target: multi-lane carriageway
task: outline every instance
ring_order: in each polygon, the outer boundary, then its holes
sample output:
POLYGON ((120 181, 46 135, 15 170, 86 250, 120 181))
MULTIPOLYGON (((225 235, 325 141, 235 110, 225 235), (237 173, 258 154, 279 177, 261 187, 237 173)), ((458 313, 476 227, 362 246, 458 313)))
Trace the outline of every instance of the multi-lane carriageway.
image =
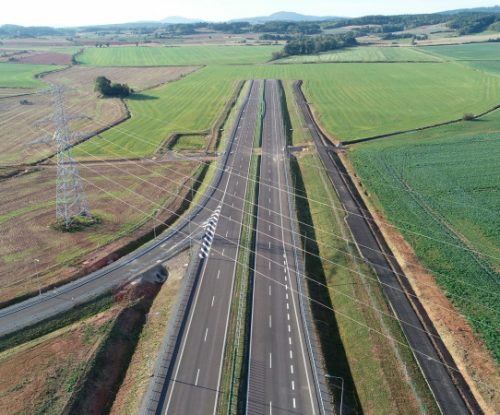
MULTIPOLYGON (((296 286, 295 250, 291 248, 290 214, 285 171, 285 141, 277 83, 267 81, 265 90, 266 112, 263 122, 263 142, 257 225, 257 242, 255 255, 251 336, 247 401, 247 414, 319 414, 311 364, 303 333, 296 286)), ((219 399, 223 362, 241 232, 245 199, 248 187, 254 180, 248 178, 260 103, 259 82, 255 82, 237 133, 237 144, 229 164, 229 174, 223 188, 218 219, 207 255, 206 243, 202 249, 195 272, 200 272, 199 282, 180 345, 165 384, 157 413, 170 414, 212 414, 216 412, 219 399)))
POLYGON ((320 414, 315 386, 315 376, 308 351, 300 313, 297 279, 296 247, 294 245, 291 220, 294 216, 290 208, 286 169, 285 140, 277 81, 267 81, 265 91, 266 114, 263 122, 262 153, 260 172, 254 270, 254 279, 247 401, 247 411, 248 415, 267 414, 320 414))

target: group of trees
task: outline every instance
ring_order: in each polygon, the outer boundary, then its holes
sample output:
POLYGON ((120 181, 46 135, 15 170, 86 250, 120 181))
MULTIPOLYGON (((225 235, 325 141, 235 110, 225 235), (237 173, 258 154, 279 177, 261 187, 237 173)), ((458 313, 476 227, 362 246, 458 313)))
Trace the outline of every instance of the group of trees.
POLYGON ((278 59, 289 56, 296 55, 301 55, 316 54, 342 48, 356 46, 358 43, 352 31, 347 33, 332 35, 308 36, 299 36, 287 42, 282 51, 273 53, 273 59, 278 59))
POLYGON ((103 76, 98 76, 95 81, 95 90, 101 94, 105 97, 112 97, 125 98, 129 96, 130 94, 134 92, 127 84, 113 83, 107 78, 103 76))
POLYGON ((500 14, 485 14, 483 13, 473 14, 467 13, 469 14, 462 14, 458 15, 451 20, 448 24, 449 27, 458 31, 462 35, 477 33, 484 31, 489 28, 495 30, 495 28, 500 29, 500 14))

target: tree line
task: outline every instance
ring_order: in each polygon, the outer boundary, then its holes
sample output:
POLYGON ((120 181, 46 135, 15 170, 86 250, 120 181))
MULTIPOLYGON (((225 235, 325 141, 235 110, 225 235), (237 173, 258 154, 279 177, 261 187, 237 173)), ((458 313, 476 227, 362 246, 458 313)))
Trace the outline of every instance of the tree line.
POLYGON ((356 46, 358 43, 353 32, 343 33, 343 34, 311 36, 300 36, 288 41, 281 51, 273 53, 273 60, 280 59, 288 56, 316 54, 329 51, 343 48, 356 46))

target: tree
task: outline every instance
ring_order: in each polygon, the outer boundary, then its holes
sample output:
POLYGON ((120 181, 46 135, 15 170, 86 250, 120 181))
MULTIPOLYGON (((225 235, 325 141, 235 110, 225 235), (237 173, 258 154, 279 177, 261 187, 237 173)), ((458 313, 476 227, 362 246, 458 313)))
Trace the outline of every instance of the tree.
POLYGON ((95 90, 100 93, 105 97, 114 97, 125 98, 129 96, 133 91, 127 84, 113 83, 107 78, 103 76, 98 76, 95 81, 95 90))

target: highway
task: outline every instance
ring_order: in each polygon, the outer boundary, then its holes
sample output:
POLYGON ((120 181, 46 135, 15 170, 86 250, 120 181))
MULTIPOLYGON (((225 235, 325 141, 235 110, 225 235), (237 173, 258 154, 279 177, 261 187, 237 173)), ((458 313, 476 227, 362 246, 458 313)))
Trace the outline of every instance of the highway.
POLYGON ((236 147, 230 156, 228 163, 228 173, 223 179, 213 198, 218 204, 218 213, 214 219, 214 235, 206 239, 212 243, 206 245, 207 249, 194 259, 198 261, 196 272, 200 274, 193 303, 188 315, 178 349, 174 355, 169 372, 159 398, 157 414, 215 414, 220 388, 222 366, 228 326, 243 217, 250 165, 260 100, 260 82, 255 81, 253 85, 248 103, 240 122, 236 139, 236 147))
POLYGON ((382 287, 396 315, 400 319, 402 328, 415 357, 442 413, 455 415, 473 413, 482 413, 478 405, 422 306, 415 295, 402 270, 395 259, 358 193, 337 153, 337 149, 324 137, 313 118, 305 98, 300 88, 300 83, 296 83, 294 87, 296 98, 315 143, 317 150, 328 175, 347 213, 346 220, 363 257, 372 267, 383 284, 382 287), (422 333, 426 332, 434 334, 431 337, 422 333), (413 295, 407 297, 405 291, 413 295), (455 377, 456 383, 454 383, 451 376, 455 377))
MULTIPOLYGON (((222 156, 218 170, 207 192, 197 206, 174 226, 166 231, 155 240, 150 242, 113 263, 80 279, 11 306, 0 309, 0 336, 4 335, 53 316, 89 300, 110 289, 135 278, 153 265, 160 263, 173 256, 188 245, 191 238, 197 238, 202 230, 201 226, 217 208, 221 194, 220 189, 224 189, 230 174, 228 167, 231 162, 234 151, 234 146, 238 145, 237 135, 242 117, 250 96, 247 95, 245 103, 240 110, 227 143, 225 155, 222 156)), ((251 90, 255 92, 256 85, 251 90)))
POLYGON ((315 415, 320 413, 311 362, 305 340, 298 295, 296 262, 290 220, 295 214, 289 210, 288 190, 285 167, 287 157, 284 150, 286 146, 277 81, 266 81, 265 95, 266 111, 263 124, 262 152, 258 198, 258 206, 254 263, 254 274, 247 402, 247 415, 265 414, 274 415, 297 414, 315 415))

